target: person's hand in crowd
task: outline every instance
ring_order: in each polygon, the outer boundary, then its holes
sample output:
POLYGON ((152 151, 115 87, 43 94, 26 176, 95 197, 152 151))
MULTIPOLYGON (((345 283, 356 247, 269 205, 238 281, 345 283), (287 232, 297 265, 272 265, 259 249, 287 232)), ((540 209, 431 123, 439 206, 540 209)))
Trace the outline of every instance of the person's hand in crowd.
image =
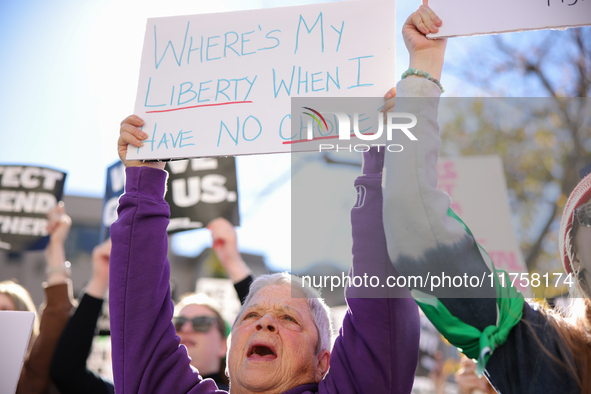
POLYGON ((213 220, 209 223, 207 227, 210 231, 212 236, 212 246, 215 251, 227 274, 234 284, 241 281, 251 274, 251 271, 243 260, 238 249, 236 231, 234 227, 227 219, 219 217, 213 220))
POLYGON ((130 115, 121 122, 120 131, 120 135, 118 141, 118 153, 121 160, 125 167, 141 167, 143 166, 156 168, 164 170, 165 162, 146 162, 139 160, 127 160, 126 157, 129 145, 137 148, 143 146, 143 142, 149 135, 140 129, 144 122, 141 118, 136 115, 130 115))
POLYGON ((93 272, 92 277, 86 289, 86 293, 91 296, 100 299, 105 298, 109 285, 109 262, 111 250, 111 240, 110 238, 98 245, 93 249, 92 256, 93 272))
POLYGON ((480 378, 476 375, 476 364, 467 357, 463 356, 460 362, 460 368, 455 375, 455 380, 458 386, 459 394, 489 394, 495 392, 484 377, 480 378))
POLYGON ((425 34, 438 32, 443 22, 429 7, 427 0, 423 0, 423 3, 416 12, 410 15, 404 24, 402 31, 405 44, 409 52, 410 58, 410 67, 429 73, 433 78, 440 79, 442 70, 447 39, 428 39, 425 34))
POLYGON ((65 251, 65 243, 69 233, 72 223, 72 219, 66 214, 64 202, 60 201, 54 208, 49 211, 47 215, 48 219, 48 223, 46 228, 50 238, 49 242, 45 250, 45 254, 47 263, 47 282, 49 285, 63 283, 69 278, 69 264, 66 260, 65 251))

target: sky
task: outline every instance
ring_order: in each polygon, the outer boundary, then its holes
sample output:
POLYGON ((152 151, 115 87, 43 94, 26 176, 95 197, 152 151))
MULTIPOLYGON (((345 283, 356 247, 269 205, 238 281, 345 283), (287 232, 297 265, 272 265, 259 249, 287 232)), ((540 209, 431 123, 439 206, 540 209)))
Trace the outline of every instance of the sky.
MULTIPOLYGON (((323 1, 269 0, 181 0, 166 1, 144 0, 95 0, 90 2, 69 0, 0 1, 0 117, 2 124, 0 131, 0 163, 48 166, 68 173, 65 188, 65 194, 103 198, 106 179, 106 169, 117 161, 116 143, 120 121, 133 112, 146 19, 152 17, 230 11, 318 3, 323 1)), ((238 230, 239 248, 246 252, 264 254, 268 265, 274 269, 290 269, 290 191, 291 158, 288 154, 237 157, 242 226, 238 230)), ((339 197, 326 202, 326 209, 336 209, 334 219, 329 226, 310 225, 310 237, 318 242, 309 246, 319 258, 328 259, 322 245, 340 245, 338 256, 332 256, 336 264, 347 264, 350 257, 350 228, 347 214, 356 197, 351 183, 360 171, 355 167, 344 166, 331 176, 344 191, 330 190, 339 197)), ((208 231, 198 230, 173 236, 172 246, 176 252, 190 256, 196 256, 209 242, 208 231)), ((310 176, 326 169, 317 156, 300 155, 305 165, 298 166, 297 176, 310 176)), ((396 3, 396 31, 400 32, 403 22, 422 2, 415 0, 396 3)), ((468 90, 461 80, 445 71, 441 80, 452 96, 461 86, 465 95, 479 94, 475 89, 468 90)), ((408 56, 400 34, 397 33, 395 74, 400 75, 408 67, 408 56)), ((465 53, 466 48, 480 40, 475 38, 449 40, 447 57, 465 53)))

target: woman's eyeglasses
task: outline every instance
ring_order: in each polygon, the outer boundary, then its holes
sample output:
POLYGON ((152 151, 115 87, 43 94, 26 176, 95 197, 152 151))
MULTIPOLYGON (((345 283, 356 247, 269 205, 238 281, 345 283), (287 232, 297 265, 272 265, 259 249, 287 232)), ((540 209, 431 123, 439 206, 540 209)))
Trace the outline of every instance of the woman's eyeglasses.
POLYGON ((217 317, 205 316, 197 316, 191 319, 183 316, 176 316, 178 317, 173 317, 172 321, 177 332, 181 330, 182 326, 189 321, 192 323, 192 327, 195 332, 207 332, 211 327, 217 320, 217 317))

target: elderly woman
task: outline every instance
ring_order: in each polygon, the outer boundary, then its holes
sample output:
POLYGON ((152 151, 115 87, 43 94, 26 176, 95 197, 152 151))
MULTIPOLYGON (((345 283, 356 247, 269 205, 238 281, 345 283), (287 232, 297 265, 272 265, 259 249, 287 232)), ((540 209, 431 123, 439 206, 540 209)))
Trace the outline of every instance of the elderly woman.
MULTIPOLYGON (((410 393, 418 356, 419 321, 417 308, 406 289, 385 288, 378 294, 368 289, 351 287, 346 290, 348 308, 341 331, 332 350, 329 312, 322 300, 292 280, 289 275, 279 274, 259 278, 254 282, 232 329, 227 365, 231 393, 410 393)), ((169 208, 164 199, 167 173, 163 171, 164 163, 129 161, 125 159, 129 143, 137 147, 148 136, 139 129, 143 121, 133 114, 122 122, 119 141, 119 155, 126 168, 126 191, 120 200, 118 221, 110 227, 113 241, 110 283, 110 307, 114 380, 116 393, 210 393, 218 390, 212 379, 203 379, 190 363, 185 347, 180 346, 172 323, 173 307, 170 297, 167 234, 169 208)), ((397 275, 387 255, 382 217, 381 172, 383 159, 368 152, 364 164, 364 175, 357 180, 356 187, 366 189, 365 199, 360 199, 352 211, 353 237, 353 274, 384 277, 397 275)))

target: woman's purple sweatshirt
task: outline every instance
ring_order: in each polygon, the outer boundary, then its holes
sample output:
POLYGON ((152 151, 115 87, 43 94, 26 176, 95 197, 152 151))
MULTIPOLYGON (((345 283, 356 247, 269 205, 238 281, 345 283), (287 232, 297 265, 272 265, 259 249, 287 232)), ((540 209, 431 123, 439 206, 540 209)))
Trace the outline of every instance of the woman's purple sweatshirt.
MULTIPOLYGON (((118 221, 111 226, 112 248, 110 267, 110 309, 114 382, 116 394, 137 393, 221 393, 210 378, 203 380, 191 365, 185 347, 180 345, 172 323, 173 309, 169 285, 168 236, 166 231, 170 209, 164 199, 167 172, 157 169, 142 167, 126 169, 126 191, 120 200, 118 221)), ((419 338, 419 318, 417 306, 407 289, 391 289, 387 287, 378 289, 349 287, 346 291, 348 307, 341 329, 332 349, 329 372, 319 384, 312 383, 296 387, 286 392, 290 394, 317 393, 411 393, 417 361, 419 338)), ((388 256, 382 218, 382 200, 381 177, 383 157, 372 152, 365 154, 364 173, 355 183, 360 198, 352 211, 353 243, 353 263, 351 275, 380 276, 380 283, 386 283, 386 276, 397 275, 388 256)))

